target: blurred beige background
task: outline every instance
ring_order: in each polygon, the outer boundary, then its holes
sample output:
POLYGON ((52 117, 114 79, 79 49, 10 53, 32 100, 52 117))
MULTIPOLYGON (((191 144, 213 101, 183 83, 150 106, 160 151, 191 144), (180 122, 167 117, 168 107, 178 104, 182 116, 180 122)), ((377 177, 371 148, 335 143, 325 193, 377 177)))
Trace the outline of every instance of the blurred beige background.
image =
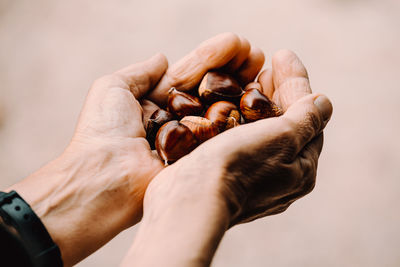
MULTIPOLYGON (((88 88, 94 79, 131 63, 143 60, 159 51, 165 53, 172 63, 191 50, 200 42, 221 32, 230 31, 243 35, 266 52, 267 62, 278 48, 288 48, 296 51, 308 68, 314 90, 328 95, 334 104, 334 115, 326 131, 326 142, 320 161, 317 185, 312 193, 294 204, 283 214, 236 227, 227 232, 218 250, 213 263, 214 267, 233 266, 400 266, 400 167, 399 116, 400 82, 400 2, 396 0, 332 0, 264 1, 260 0, 202 1, 130 1, 126 0, 106 1, 0 0, 0 189, 8 186, 29 174, 62 152, 69 141, 88 88)), ((133 239, 136 228, 122 233, 111 242, 77 266, 83 267, 117 266, 133 239)))

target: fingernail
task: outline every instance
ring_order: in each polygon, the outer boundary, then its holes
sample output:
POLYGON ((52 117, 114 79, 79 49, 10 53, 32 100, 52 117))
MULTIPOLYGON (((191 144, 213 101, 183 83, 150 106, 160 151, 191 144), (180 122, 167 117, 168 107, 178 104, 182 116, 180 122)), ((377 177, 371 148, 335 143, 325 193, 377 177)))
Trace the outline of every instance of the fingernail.
POLYGON ((329 120, 331 116, 333 108, 331 103, 329 99, 326 96, 322 95, 321 95, 314 100, 314 104, 318 109, 321 115, 323 121, 323 125, 325 126, 329 120))

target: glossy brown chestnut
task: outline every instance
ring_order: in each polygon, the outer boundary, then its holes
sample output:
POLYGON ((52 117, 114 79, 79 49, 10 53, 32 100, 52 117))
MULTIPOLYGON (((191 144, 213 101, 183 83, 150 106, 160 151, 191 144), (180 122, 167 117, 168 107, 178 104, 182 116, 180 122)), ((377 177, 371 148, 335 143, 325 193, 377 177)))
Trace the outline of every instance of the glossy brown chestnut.
POLYGON ((243 93, 241 86, 239 84, 234 78, 227 74, 215 71, 211 71, 206 74, 203 78, 199 86, 199 95, 205 102, 209 103, 213 103, 218 101, 225 100, 232 102, 238 102, 238 101, 243 93))
POLYGON ((186 126, 180 123, 176 120, 168 122, 161 127, 157 134, 156 139, 155 145, 158 153, 162 160, 164 160, 165 164, 174 162, 189 153, 198 145, 198 141, 190 129, 186 126))
POLYGON ((213 137, 219 133, 218 127, 212 122, 209 120, 205 118, 197 116, 186 116, 179 122, 182 124, 188 127, 192 132, 195 136, 199 142, 199 144, 213 137))
POLYGON ((173 115, 169 112, 165 110, 161 109, 157 109, 151 116, 147 124, 146 131, 146 138, 148 141, 152 150, 155 149, 155 142, 157 133, 163 124, 174 119, 173 115))
POLYGON ((184 116, 193 115, 200 115, 203 111, 204 107, 199 98, 191 95, 184 92, 179 91, 174 87, 169 90, 168 103, 168 111, 174 115, 179 118, 183 118, 184 116))
POLYGON ((282 113, 279 107, 277 106, 256 88, 254 88, 246 91, 242 97, 240 103, 240 109, 243 116, 246 122, 252 122, 261 119, 272 117, 280 116, 282 113))
POLYGON ((239 125, 240 119, 240 113, 236 105, 230 102, 226 101, 218 101, 210 106, 207 111, 204 117, 208 119, 215 124, 218 128, 220 133, 221 132, 239 125))

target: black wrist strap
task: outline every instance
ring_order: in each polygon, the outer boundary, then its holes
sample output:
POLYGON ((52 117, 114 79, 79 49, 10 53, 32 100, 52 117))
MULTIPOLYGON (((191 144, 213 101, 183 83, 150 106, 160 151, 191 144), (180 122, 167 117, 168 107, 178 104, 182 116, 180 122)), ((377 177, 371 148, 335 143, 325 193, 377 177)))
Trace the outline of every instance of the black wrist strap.
POLYGON ((23 244, 30 255, 35 266, 52 267, 56 267, 63 266, 60 250, 51 238, 45 227, 41 221, 31 208, 14 190, 9 193, 0 192, 0 215, 3 219, 4 223, 12 227, 16 230, 24 244, 23 244))

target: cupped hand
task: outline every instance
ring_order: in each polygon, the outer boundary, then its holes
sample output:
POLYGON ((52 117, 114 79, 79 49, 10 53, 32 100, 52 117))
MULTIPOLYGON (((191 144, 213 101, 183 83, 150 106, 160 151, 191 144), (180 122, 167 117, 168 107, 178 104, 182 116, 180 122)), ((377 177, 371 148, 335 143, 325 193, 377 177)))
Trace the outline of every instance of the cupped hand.
POLYGON ((272 63, 272 70, 268 69, 261 74, 259 79, 265 94, 272 98, 286 112, 280 117, 266 119, 233 128, 207 141, 190 153, 162 171, 151 183, 146 194, 144 206, 150 208, 160 206, 157 195, 163 195, 164 199, 177 198, 186 201, 191 198, 202 198, 212 199, 212 203, 228 207, 230 225, 250 221, 257 218, 282 212, 297 199, 308 193, 314 188, 318 161, 323 142, 323 136, 322 132, 332 113, 332 106, 328 98, 322 95, 312 94, 305 67, 294 53, 283 49, 274 55, 272 63))
POLYGON ((168 64, 165 57, 159 54, 144 62, 132 65, 97 80, 90 89, 71 142, 61 156, 49 163, 27 178, 8 189, 17 191, 32 207, 44 223, 54 241, 59 245, 65 266, 73 265, 92 253, 126 228, 136 223, 141 219, 144 193, 149 183, 165 166, 151 150, 145 138, 145 121, 159 105, 164 106, 168 89, 173 86, 184 91, 194 87, 208 70, 224 66, 229 71, 237 73, 238 77, 255 77, 263 65, 264 57, 260 50, 252 48, 246 40, 230 33, 225 33, 208 40, 167 70, 168 64))
POLYGON ((69 145, 61 155, 22 181, 12 186, 9 190, 15 190, 26 200, 41 219, 53 239, 60 248, 65 267, 73 265, 87 256, 103 245, 121 231, 140 220, 142 212, 142 202, 145 189, 154 176, 163 169, 163 164, 152 154, 145 138, 142 117, 142 110, 138 100, 157 84, 167 69, 168 64, 165 57, 159 54, 144 62, 133 65, 97 80, 89 91, 73 137, 69 145))

